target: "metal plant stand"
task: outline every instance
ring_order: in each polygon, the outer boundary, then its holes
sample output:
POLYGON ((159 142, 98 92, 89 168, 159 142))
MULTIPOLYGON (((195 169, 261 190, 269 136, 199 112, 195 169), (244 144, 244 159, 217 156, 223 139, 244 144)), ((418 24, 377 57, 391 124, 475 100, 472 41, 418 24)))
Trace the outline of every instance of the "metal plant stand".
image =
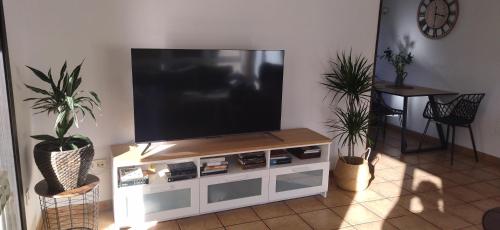
POLYGON ((99 193, 99 178, 89 174, 87 177, 87 184, 75 189, 56 194, 52 194, 49 192, 47 184, 45 180, 38 182, 35 187, 35 191, 39 196, 43 222, 43 229, 48 230, 88 229, 91 230, 98 229, 99 193))

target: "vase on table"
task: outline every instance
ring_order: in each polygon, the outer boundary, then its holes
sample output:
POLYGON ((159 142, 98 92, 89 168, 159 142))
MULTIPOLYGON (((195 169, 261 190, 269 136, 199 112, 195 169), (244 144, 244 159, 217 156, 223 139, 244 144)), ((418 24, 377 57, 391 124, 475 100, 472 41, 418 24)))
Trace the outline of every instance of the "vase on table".
POLYGON ((402 72, 397 71, 396 74, 395 84, 393 84, 397 87, 404 87, 404 81, 406 77, 408 74, 407 72, 401 71, 402 72))

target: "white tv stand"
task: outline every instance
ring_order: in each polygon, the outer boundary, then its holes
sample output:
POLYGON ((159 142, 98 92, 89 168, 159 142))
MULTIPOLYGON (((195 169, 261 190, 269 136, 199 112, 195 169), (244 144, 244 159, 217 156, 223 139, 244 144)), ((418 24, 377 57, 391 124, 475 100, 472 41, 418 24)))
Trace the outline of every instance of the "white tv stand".
POLYGON ((216 138, 185 140, 152 144, 147 153, 141 157, 144 146, 125 144, 112 146, 113 154, 112 166, 113 174, 112 179, 115 223, 118 227, 135 226, 144 222, 153 221, 162 221, 264 203, 319 194, 325 196, 328 189, 330 139, 308 129, 303 128, 271 132, 271 136, 263 133, 227 136, 216 138), (124 187, 118 187, 118 168, 129 166, 140 166, 145 169, 167 163, 187 162, 192 160, 198 167, 198 177, 191 179, 173 182, 169 182, 155 174, 150 175, 149 184, 124 187), (255 151, 265 151, 267 166, 260 168, 244 170, 234 161, 230 161, 228 173, 200 177, 200 159, 205 157, 226 156, 255 151), (321 158, 301 159, 293 157, 292 163, 270 166, 270 150, 298 147, 318 145, 321 149, 321 158))

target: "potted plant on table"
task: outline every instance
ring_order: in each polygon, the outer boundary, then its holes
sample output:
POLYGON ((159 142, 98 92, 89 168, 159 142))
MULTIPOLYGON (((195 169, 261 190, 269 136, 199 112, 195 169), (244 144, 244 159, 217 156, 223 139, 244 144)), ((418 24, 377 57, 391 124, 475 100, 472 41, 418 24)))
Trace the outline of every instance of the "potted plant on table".
POLYGON ((405 70, 406 66, 407 65, 411 64, 413 61, 413 56, 411 53, 404 50, 401 50, 398 54, 394 54, 394 52, 389 48, 387 48, 384 52, 384 54, 380 56, 381 59, 385 59, 390 63, 392 64, 395 69, 396 75, 395 83, 394 85, 395 87, 404 88, 404 82, 408 74, 405 70))
POLYGON ((347 154, 342 154, 339 149, 339 157, 334 172, 335 181, 340 188, 351 191, 358 191, 366 189, 369 183, 371 177, 368 160, 370 152, 369 147, 366 151, 360 152, 356 152, 356 145, 361 145, 366 146, 369 121, 369 103, 372 84, 372 64, 368 64, 368 60, 361 56, 354 57, 350 54, 342 53, 337 55, 337 61, 331 61, 331 69, 329 73, 324 74, 324 82, 322 83, 333 95, 332 103, 337 103, 337 105, 344 105, 344 107, 337 106, 335 113, 337 119, 328 120, 328 125, 334 133, 340 147, 347 147, 347 154))
POLYGON ((65 62, 60 71, 59 79, 55 82, 50 69, 47 74, 28 66, 37 78, 48 85, 48 89, 44 89, 25 84, 26 87, 37 94, 37 97, 28 98, 24 101, 33 101, 32 109, 36 110, 36 114, 44 113, 55 115, 55 125, 54 123, 55 136, 45 134, 31 136, 40 142, 34 146, 34 156, 35 162, 40 171, 47 182, 50 191, 55 193, 73 189, 85 184, 87 175, 94 156, 94 152, 93 145, 89 138, 81 135, 67 135, 70 128, 74 125, 78 128, 78 124, 86 115, 90 115, 95 121, 95 116, 93 110, 100 107, 101 102, 97 94, 91 91, 88 93, 78 89, 82 81, 80 74, 82 63, 74 68, 70 74, 67 70, 67 63, 65 62))

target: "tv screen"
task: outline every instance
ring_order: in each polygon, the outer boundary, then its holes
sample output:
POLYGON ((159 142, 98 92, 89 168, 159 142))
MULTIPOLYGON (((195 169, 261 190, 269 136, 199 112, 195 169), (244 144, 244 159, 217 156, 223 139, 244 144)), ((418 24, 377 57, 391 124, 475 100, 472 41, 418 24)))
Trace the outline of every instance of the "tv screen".
POLYGON ((251 132, 257 132, 279 130, 281 121, 282 88, 284 59, 284 50, 204 50, 182 49, 131 49, 132 63, 134 111, 135 142, 149 142, 192 138, 251 132))

